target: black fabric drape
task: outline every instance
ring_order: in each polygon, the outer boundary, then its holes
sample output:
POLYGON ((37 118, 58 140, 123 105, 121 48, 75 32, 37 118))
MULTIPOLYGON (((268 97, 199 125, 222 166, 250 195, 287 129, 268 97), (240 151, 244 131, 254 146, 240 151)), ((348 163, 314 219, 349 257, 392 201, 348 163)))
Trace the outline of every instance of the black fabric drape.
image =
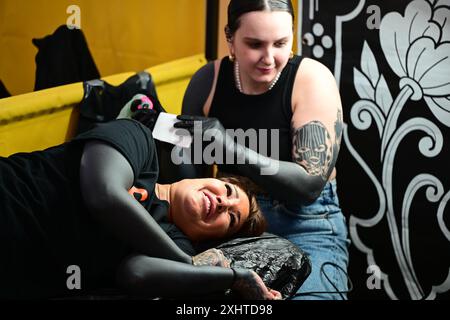
POLYGON ((448 40, 450 36, 450 8, 442 1, 417 0, 413 1, 352 0, 346 1, 323 0, 313 1, 300 0, 303 9, 302 16, 303 55, 321 61, 334 73, 340 90, 346 126, 337 165, 338 175, 338 191, 343 211, 347 215, 351 241, 349 274, 356 289, 349 296, 354 299, 450 299, 450 233, 449 220, 450 176, 447 171, 450 158, 450 51, 448 40))
POLYGON ((38 52, 36 56, 36 68, 35 91, 67 84, 90 80, 100 78, 100 75, 93 58, 90 52, 84 35, 82 31, 78 29, 70 29, 66 26, 62 24, 53 34, 40 39, 33 39, 32 43, 38 48, 38 52))
POLYGON ((3 98, 9 97, 11 96, 7 89, 6 88, 1 80, 0 81, 0 99, 3 98))

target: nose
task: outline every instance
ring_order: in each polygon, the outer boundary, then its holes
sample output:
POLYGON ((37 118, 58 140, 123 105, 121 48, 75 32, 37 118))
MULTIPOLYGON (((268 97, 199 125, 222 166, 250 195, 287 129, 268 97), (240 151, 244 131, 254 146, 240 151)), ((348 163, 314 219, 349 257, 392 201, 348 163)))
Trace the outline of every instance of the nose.
POLYGON ((218 205, 218 210, 220 213, 237 204, 238 203, 238 199, 230 199, 225 196, 216 196, 216 198, 218 205))
POLYGON ((271 49, 269 48, 267 49, 265 49, 263 54, 262 61, 265 65, 270 66, 272 66, 274 62, 274 56, 271 49))
POLYGON ((320 162, 320 158, 315 156, 311 156, 309 159, 311 163, 312 162, 315 166, 316 165, 320 162))

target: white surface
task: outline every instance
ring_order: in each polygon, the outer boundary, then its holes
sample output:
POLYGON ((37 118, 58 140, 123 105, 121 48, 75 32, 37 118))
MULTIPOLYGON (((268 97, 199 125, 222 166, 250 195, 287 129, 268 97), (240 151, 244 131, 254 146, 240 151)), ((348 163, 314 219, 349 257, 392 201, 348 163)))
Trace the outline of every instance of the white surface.
POLYGON ((158 140, 170 143, 184 148, 188 148, 192 142, 192 136, 188 134, 188 132, 186 129, 186 135, 181 136, 176 134, 175 131, 183 129, 178 129, 173 127, 174 123, 178 122, 175 114, 164 113, 160 113, 156 122, 153 132, 153 137, 158 140))

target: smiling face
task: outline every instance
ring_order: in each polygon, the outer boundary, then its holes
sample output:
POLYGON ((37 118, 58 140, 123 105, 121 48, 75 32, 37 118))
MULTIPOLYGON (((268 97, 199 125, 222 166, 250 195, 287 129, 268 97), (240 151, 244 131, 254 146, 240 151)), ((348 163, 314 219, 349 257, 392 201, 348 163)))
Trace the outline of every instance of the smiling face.
POLYGON ((235 57, 239 64, 241 80, 243 88, 250 88, 250 90, 266 90, 270 84, 286 65, 289 59, 293 41, 293 20, 290 12, 280 11, 254 11, 242 15, 240 18, 240 26, 233 35, 228 43, 230 52, 235 57))
POLYGON ((176 183, 172 184, 170 197, 171 201, 170 213, 172 222, 186 234, 191 240, 196 241, 211 239, 218 239, 228 237, 238 232, 249 216, 250 206, 249 199, 245 192, 236 185, 216 179, 187 179, 176 183))

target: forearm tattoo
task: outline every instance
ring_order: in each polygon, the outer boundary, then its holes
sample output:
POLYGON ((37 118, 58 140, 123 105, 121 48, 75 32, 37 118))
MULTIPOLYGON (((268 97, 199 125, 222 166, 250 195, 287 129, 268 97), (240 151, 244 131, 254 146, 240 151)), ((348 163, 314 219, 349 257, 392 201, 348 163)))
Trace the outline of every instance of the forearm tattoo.
POLYGON ((295 130, 293 134, 293 153, 294 161, 303 166, 309 175, 322 177, 326 181, 334 166, 335 155, 333 143, 329 133, 324 125, 318 121, 312 121, 295 130))

